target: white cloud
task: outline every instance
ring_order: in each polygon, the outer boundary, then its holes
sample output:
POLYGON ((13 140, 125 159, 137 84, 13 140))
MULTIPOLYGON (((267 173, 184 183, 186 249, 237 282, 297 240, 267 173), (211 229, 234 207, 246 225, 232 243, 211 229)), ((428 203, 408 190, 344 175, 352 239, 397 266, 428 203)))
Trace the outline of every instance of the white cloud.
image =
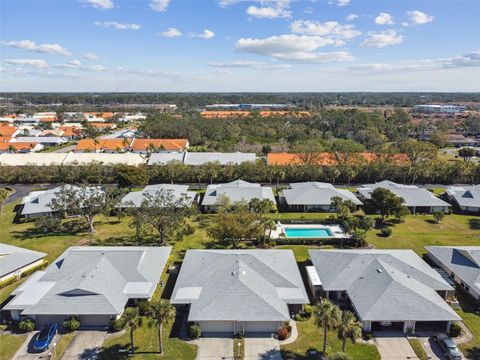
POLYGON ((373 32, 369 32, 368 36, 361 44, 361 46, 368 47, 373 47, 382 48, 387 46, 399 44, 403 43, 404 37, 396 32, 395 30, 387 30, 379 33, 373 32))
POLYGON ((100 56, 94 53, 86 53, 82 56, 86 59, 89 60, 99 60, 100 58, 100 56))
POLYGON ((7 62, 5 63, 12 65, 26 66, 38 68, 47 68, 48 66, 47 62, 45 60, 39 59, 8 59, 4 61, 7 62))
POLYGON ((422 25, 433 21, 434 17, 427 14, 423 12, 416 10, 411 10, 413 11, 408 11, 407 14, 410 20, 413 24, 422 25))
POLYGON ((313 14, 314 12, 313 8, 311 7, 307 7, 306 9, 305 7, 304 13, 309 14, 313 14))
POLYGON ((170 38, 178 37, 182 36, 182 32, 177 29, 172 27, 161 33, 162 36, 170 38))
POLYGON ((215 35, 216 34, 212 31, 208 29, 205 29, 202 33, 198 34, 191 34, 192 37, 196 37, 206 39, 210 39, 214 37, 215 35))
POLYGON ((276 70, 288 68, 292 66, 288 64, 275 64, 262 62, 258 61, 248 60, 236 60, 238 61, 224 62, 209 62, 208 65, 212 67, 224 69, 247 68, 257 69, 264 70, 276 70))
POLYGON ((29 40, 21 40, 19 41, 2 41, 1 43, 6 46, 24 50, 27 51, 40 53, 51 54, 58 54, 66 56, 70 56, 72 54, 66 49, 58 44, 37 44, 33 41, 29 40))
POLYGON ((246 11, 247 14, 254 17, 259 18, 275 19, 276 18, 291 18, 291 12, 289 9, 290 4, 290 0, 278 0, 276 1, 265 1, 261 2, 262 7, 258 7, 253 5, 248 7, 246 11))
POLYGON ((378 16, 374 20, 376 24, 381 25, 391 25, 395 23, 394 21, 394 17, 390 14, 385 12, 380 12, 378 16))
POLYGON ((151 0, 149 6, 154 10, 160 12, 165 12, 167 9, 170 3, 170 0, 151 0))
POLYGON ((356 14, 352 14, 354 13, 350 14, 346 17, 347 22, 348 21, 353 21, 358 19, 360 17, 356 14))
POLYGON ((350 1, 351 0, 337 0, 337 6, 340 6, 341 7, 349 5, 350 1))
POLYGON ((86 2, 90 5, 95 8, 106 9, 113 9, 114 7, 114 5, 112 1, 110 0, 86 0, 86 2))
POLYGON ((98 21, 94 23, 97 26, 105 28, 113 28, 117 30, 137 30, 141 28, 142 27, 138 24, 132 23, 122 23, 114 21, 106 21, 102 22, 98 21))
POLYGON ((329 21, 322 23, 314 21, 308 20, 297 20, 290 24, 290 29, 295 33, 316 36, 323 36, 335 38, 346 39, 351 39, 360 35, 361 35, 361 32, 355 29, 354 25, 343 25, 335 21, 329 21))
POLYGON ((274 36, 262 39, 242 38, 237 41, 236 48, 241 51, 267 56, 280 60, 288 60, 304 62, 321 62, 344 61, 353 60, 352 55, 346 51, 327 52, 321 53, 315 51, 319 48, 328 45, 335 45, 338 40, 317 36, 295 35, 286 35, 274 36))

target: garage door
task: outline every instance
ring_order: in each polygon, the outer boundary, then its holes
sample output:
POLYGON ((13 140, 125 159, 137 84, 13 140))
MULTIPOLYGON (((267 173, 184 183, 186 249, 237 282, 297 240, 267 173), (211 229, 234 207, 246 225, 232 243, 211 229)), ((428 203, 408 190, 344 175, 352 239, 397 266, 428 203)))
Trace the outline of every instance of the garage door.
POLYGON ((52 323, 57 323, 60 327, 66 318, 66 316, 62 315, 37 315, 35 317, 37 328, 42 328, 45 324, 52 323))
POLYGON ((282 323, 276 322, 245 322, 244 324, 244 328, 246 333, 251 332, 267 332, 272 333, 277 331, 281 324, 282 323))
POLYGON ((201 328, 202 333, 211 332, 226 332, 233 333, 234 325, 233 327, 233 322, 229 321, 208 321, 204 322, 199 322, 199 324, 201 328))
POLYGON ((87 315, 86 315, 80 315, 79 318, 81 325, 81 327, 104 327, 109 325, 110 317, 110 316, 87 315))

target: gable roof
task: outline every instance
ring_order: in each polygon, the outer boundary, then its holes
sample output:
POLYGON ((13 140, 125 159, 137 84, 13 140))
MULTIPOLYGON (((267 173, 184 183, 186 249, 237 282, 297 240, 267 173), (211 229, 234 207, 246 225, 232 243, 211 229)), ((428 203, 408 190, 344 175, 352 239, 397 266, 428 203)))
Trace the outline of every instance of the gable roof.
POLYGON ((459 206, 464 207, 480 207, 480 185, 475 185, 471 186, 461 186, 463 187, 454 186, 447 188, 447 193, 452 199, 456 201, 459 206))
MULTIPOLYGON (((301 165, 305 165, 305 160, 300 153, 287 153, 283 152, 281 153, 268 153, 266 158, 267 160, 267 165, 272 166, 301 165)), ((348 158, 348 163, 357 163, 361 161, 371 162, 382 159, 391 160, 396 163, 406 163, 408 160, 405 154, 379 154, 367 152, 359 153, 349 159, 348 158)), ((338 164, 338 159, 344 157, 344 160, 347 160, 344 154, 339 154, 328 152, 317 153, 315 161, 316 165, 323 166, 329 166, 338 164)))
POLYGON ((212 205, 216 205, 220 196, 227 196, 232 202, 245 201, 249 202, 251 200, 255 198, 262 199, 268 199, 275 203, 275 198, 271 187, 263 187, 259 184, 251 183, 241 180, 237 180, 229 183, 221 184, 214 184, 208 185, 201 206, 212 205))
POLYGON ((355 310, 362 321, 448 321, 461 320, 455 312, 436 292, 442 290, 449 291, 453 290, 437 272, 430 267, 416 254, 411 250, 309 250, 309 254, 321 281, 324 291, 346 291, 352 303, 355 310))
POLYGON ((0 277, 2 277, 18 270, 43 258, 48 254, 6 244, 0 243, 0 277))
POLYGON ((466 284, 471 288, 476 290, 474 291, 480 294, 480 246, 426 246, 425 249, 442 264, 462 280, 466 284))
POLYGON ((354 194, 347 190, 334 188, 333 184, 317 182, 303 182, 299 183, 290 183, 290 189, 283 190, 282 192, 288 205, 330 205, 333 197, 339 197, 343 200, 349 200, 358 205, 362 205, 362 203, 354 194))
POLYGON ((89 164, 93 162, 101 163, 110 165, 121 164, 136 166, 146 163, 146 159, 139 154, 127 153, 76 153, 70 152, 67 156, 63 162, 63 165, 82 165, 89 164))
POLYGON ((188 191, 189 185, 163 184, 157 184, 153 185, 146 186, 143 190, 130 192, 122 198, 121 203, 121 207, 140 207, 145 198, 147 194, 155 195, 156 193, 164 191, 167 192, 171 192, 174 199, 177 200, 181 199, 184 196, 191 205, 197 193, 193 191, 188 191))
POLYGON ((132 139, 96 139, 86 138, 88 139, 81 139, 76 146, 75 151, 92 151, 110 150, 118 151, 116 150, 124 151, 130 146, 132 139))
POLYGON ((83 247, 70 247, 43 272, 34 278, 29 280, 14 292, 15 297, 3 308, 9 310, 17 309, 22 310, 22 315, 38 315, 42 314, 57 315, 79 315, 86 314, 109 315, 116 315, 122 312, 129 298, 151 298, 171 252, 171 247, 103 247, 85 246, 83 247))
POLYGON ((130 146, 131 150, 149 150, 149 147, 154 147, 155 149, 170 150, 182 151, 188 148, 188 139, 141 139, 135 138, 130 146))
POLYGON ((18 128, 14 126, 10 126, 6 125, 8 126, 0 126, 0 136, 7 137, 12 137, 18 132, 18 128))
POLYGON ((309 302, 292 250, 188 250, 184 259, 173 293, 171 303, 176 304, 190 304, 189 321, 225 320, 254 321, 284 321, 290 318, 287 304, 304 304, 309 302))
POLYGON ((188 152, 186 151, 182 153, 152 153, 147 165, 160 165, 168 163, 170 161, 180 161, 187 165, 203 165, 209 163, 218 163, 221 165, 230 165, 228 164, 238 165, 244 162, 256 162, 256 153, 245 153, 237 152, 231 153, 209 152, 188 152))

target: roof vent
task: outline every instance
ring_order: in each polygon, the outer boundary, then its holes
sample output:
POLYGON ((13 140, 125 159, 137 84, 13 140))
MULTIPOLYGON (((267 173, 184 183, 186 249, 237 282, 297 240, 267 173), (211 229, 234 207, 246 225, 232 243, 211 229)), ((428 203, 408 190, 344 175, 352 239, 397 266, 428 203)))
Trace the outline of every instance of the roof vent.
POLYGON ((381 268, 377 268, 377 272, 379 273, 383 273, 383 270, 381 268))

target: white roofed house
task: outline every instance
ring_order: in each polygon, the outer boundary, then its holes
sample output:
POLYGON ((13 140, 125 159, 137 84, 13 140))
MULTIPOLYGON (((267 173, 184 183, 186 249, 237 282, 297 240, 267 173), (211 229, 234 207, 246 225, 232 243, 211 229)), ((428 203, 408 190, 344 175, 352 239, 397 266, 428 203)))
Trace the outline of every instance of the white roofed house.
POLYGON ((165 194, 165 196, 171 195, 171 200, 175 202, 181 202, 187 206, 191 206, 196 199, 197 193, 193 191, 188 191, 188 185, 164 184, 158 184, 146 186, 143 190, 130 192, 122 198, 120 206, 122 208, 139 208, 143 202, 147 200, 149 196, 154 198, 156 194, 165 194))
POLYGON ((0 284, 11 279, 12 278, 21 276, 24 272, 35 268, 43 264, 44 260, 43 259, 47 254, 23 248, 0 243, 0 284))
POLYGON ((249 202, 253 199, 258 199, 262 200, 267 199, 275 203, 276 203, 272 188, 270 187, 265 187, 255 183, 251 183, 241 180, 237 180, 229 183, 221 184, 212 184, 207 187, 204 197, 201 203, 201 207, 204 212, 216 212, 220 200, 225 197, 229 199, 233 203, 242 201, 249 202))
POLYGON ((255 163, 257 159, 255 153, 243 153, 239 152, 229 153, 207 152, 188 152, 186 151, 182 153, 155 153, 151 154, 147 165, 164 165, 171 161, 178 161, 182 162, 186 165, 204 165, 210 163, 216 163, 223 166, 228 165, 239 165, 246 162, 255 163))
POLYGON ((12 143, 17 142, 32 143, 36 143, 40 144, 44 146, 55 146, 63 144, 67 142, 67 139, 57 136, 32 136, 28 137, 18 136, 16 138, 12 140, 12 143))
POLYGON ((272 333, 276 332, 284 322, 290 320, 292 314, 301 310, 309 302, 295 258, 291 250, 187 250, 170 302, 179 308, 188 311, 188 321, 199 324, 203 334, 216 333, 272 333))
POLYGON ((452 322, 462 320, 444 299, 454 290, 439 274, 411 250, 308 250, 314 267, 307 274, 314 296, 330 298, 334 302, 340 302, 353 310, 363 325, 365 331, 383 331, 400 330, 406 333, 415 333, 415 331, 448 331, 452 322))
POLYGON ((33 318, 40 329, 44 324, 53 322, 61 323, 70 316, 77 316, 83 328, 94 327, 104 328, 108 326, 111 319, 116 319, 123 313, 125 306, 134 304, 141 299, 150 299, 154 293, 170 254, 172 247, 106 247, 85 246, 81 247, 70 247, 45 270, 37 272, 13 292, 13 297, 2 310, 9 311, 12 319, 17 320, 26 317, 33 318))
POLYGON ((412 214, 419 213, 431 213, 440 211, 447 212, 451 207, 451 205, 443 200, 437 197, 431 192, 424 188, 420 188, 415 185, 407 185, 395 183, 391 181, 386 180, 373 184, 363 185, 357 189, 359 198, 364 202, 367 200, 371 199, 371 195, 374 190, 378 188, 388 189, 397 196, 402 198, 404 201, 404 205, 409 208, 409 209, 412 214))
POLYGON ((480 214, 480 185, 474 185, 470 186, 451 186, 446 189, 447 195, 451 202, 456 205, 461 212, 475 213, 480 214))
POLYGON ((279 194, 279 201, 281 205, 286 206, 289 211, 299 211, 306 212, 310 211, 331 212, 337 210, 331 205, 333 197, 339 197, 346 202, 348 200, 354 203, 357 207, 363 204, 351 191, 335 188, 332 184, 317 182, 303 182, 301 183, 291 183, 288 189, 282 190, 279 194))

